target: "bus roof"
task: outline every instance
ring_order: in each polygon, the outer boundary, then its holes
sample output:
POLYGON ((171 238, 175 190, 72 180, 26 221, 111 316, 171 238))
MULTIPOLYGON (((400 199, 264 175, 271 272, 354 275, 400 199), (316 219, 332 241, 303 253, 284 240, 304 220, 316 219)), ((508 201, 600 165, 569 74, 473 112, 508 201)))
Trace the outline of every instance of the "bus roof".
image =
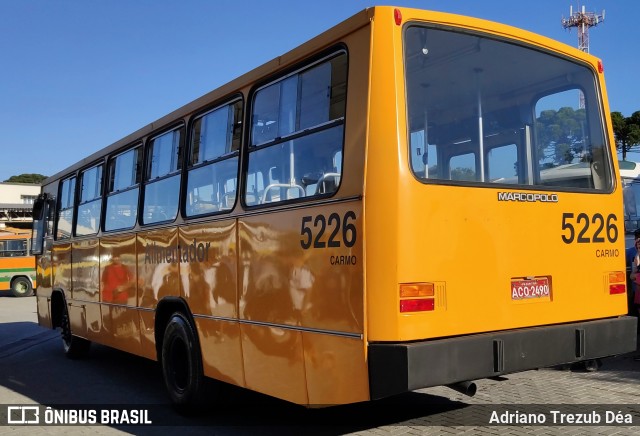
POLYGON ((403 23, 417 16, 429 22, 466 28, 472 30, 494 33, 499 36, 517 39, 583 60, 590 59, 593 63, 594 56, 555 40, 515 27, 487 20, 454 14, 390 6, 375 6, 363 10, 284 54, 273 59, 179 108, 110 145, 105 147, 42 181, 41 185, 44 186, 70 173, 96 163, 101 158, 138 141, 146 136, 164 128, 194 112, 206 107, 211 107, 254 83, 266 80, 277 71, 294 63, 304 56, 328 47, 343 37, 370 23, 378 11, 397 9, 403 12, 403 23))

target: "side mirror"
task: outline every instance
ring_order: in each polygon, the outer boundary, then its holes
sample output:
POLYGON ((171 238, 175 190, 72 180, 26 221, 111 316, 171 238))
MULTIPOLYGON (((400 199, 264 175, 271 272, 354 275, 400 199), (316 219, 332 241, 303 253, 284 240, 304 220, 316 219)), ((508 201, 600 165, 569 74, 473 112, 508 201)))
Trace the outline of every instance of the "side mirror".
POLYGON ((47 220, 49 220, 51 201, 46 194, 39 195, 34 204, 33 211, 32 237, 31 240, 31 254, 41 255, 43 253, 44 239, 46 235, 47 227, 47 220))

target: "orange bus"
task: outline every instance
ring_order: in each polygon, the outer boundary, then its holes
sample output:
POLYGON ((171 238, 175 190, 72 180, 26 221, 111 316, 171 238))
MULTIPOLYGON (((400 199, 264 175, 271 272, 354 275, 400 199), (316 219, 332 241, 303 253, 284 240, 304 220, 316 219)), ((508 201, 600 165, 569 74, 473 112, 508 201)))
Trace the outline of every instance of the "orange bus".
POLYGON ((0 230, 0 291, 10 290, 15 297, 24 297, 33 295, 36 284, 36 280, 35 257, 30 253, 29 246, 30 235, 31 231, 5 227, 0 230))
POLYGON ((474 380, 542 367, 603 357, 635 350, 637 321, 626 313, 622 192, 601 62, 597 58, 547 38, 501 24, 451 14, 377 6, 356 15, 306 43, 190 103, 45 180, 34 210, 34 248, 37 252, 39 324, 61 329, 66 354, 79 358, 93 341, 159 361, 171 400, 183 409, 201 400, 204 377, 226 382, 304 405, 355 403, 439 384, 470 388, 474 380))

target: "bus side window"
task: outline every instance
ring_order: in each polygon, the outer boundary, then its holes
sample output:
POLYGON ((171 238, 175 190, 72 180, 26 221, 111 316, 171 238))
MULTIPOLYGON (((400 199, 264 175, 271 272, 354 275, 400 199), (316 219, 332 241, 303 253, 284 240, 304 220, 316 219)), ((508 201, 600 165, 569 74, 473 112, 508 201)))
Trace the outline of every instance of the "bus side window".
POLYGON ((23 257, 27 255, 27 240, 7 240, 3 241, 0 241, 0 257, 23 257))
POLYGON ((340 53, 326 60, 267 85, 256 92, 252 109, 252 123, 245 201, 248 206, 273 203, 335 193, 338 189, 342 173, 342 155, 346 91, 346 54, 340 53), (251 174, 267 175, 263 192, 257 192, 254 183, 250 182, 251 174), (339 154, 339 167, 334 162, 339 154))
POLYGON ((71 237, 72 227, 75 196, 76 177, 70 177, 62 182, 59 195, 58 210, 56 221, 56 239, 65 239, 71 237))
POLYGON ((132 228, 136 224, 137 218, 139 188, 139 184, 141 180, 142 158, 141 147, 138 146, 112 158, 109 164, 108 191, 104 229, 106 231, 132 228))
POLYGON ((178 128, 154 138, 149 143, 147 154, 147 167, 146 183, 144 189, 144 201, 142 217, 143 224, 147 224, 166 221, 171 221, 176 218, 178 210, 180 181, 181 157, 180 151, 183 134, 183 128, 178 128))
POLYGON ((242 115, 243 105, 241 100, 215 108, 195 120, 191 132, 189 170, 188 168, 185 212, 187 217, 196 216, 227 211, 232 209, 236 201, 237 185, 238 160, 242 125, 242 115))
POLYGON ((85 235, 96 234, 99 229, 102 200, 101 202, 102 190, 102 165, 97 165, 81 173, 80 184, 81 188, 80 199, 78 207, 78 216, 75 229, 75 234, 80 236, 85 235))

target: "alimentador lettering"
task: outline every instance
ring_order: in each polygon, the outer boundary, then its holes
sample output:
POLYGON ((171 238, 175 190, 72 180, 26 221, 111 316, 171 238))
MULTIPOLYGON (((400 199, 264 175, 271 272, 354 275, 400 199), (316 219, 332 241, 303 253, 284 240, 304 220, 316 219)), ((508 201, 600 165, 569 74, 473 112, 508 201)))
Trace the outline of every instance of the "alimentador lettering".
POLYGON ((199 243, 194 238, 192 243, 188 245, 183 245, 179 244, 175 247, 166 247, 158 246, 155 242, 145 244, 145 264, 175 263, 178 262, 186 263, 197 262, 205 262, 209 260, 209 254, 210 242, 203 243, 199 243))

